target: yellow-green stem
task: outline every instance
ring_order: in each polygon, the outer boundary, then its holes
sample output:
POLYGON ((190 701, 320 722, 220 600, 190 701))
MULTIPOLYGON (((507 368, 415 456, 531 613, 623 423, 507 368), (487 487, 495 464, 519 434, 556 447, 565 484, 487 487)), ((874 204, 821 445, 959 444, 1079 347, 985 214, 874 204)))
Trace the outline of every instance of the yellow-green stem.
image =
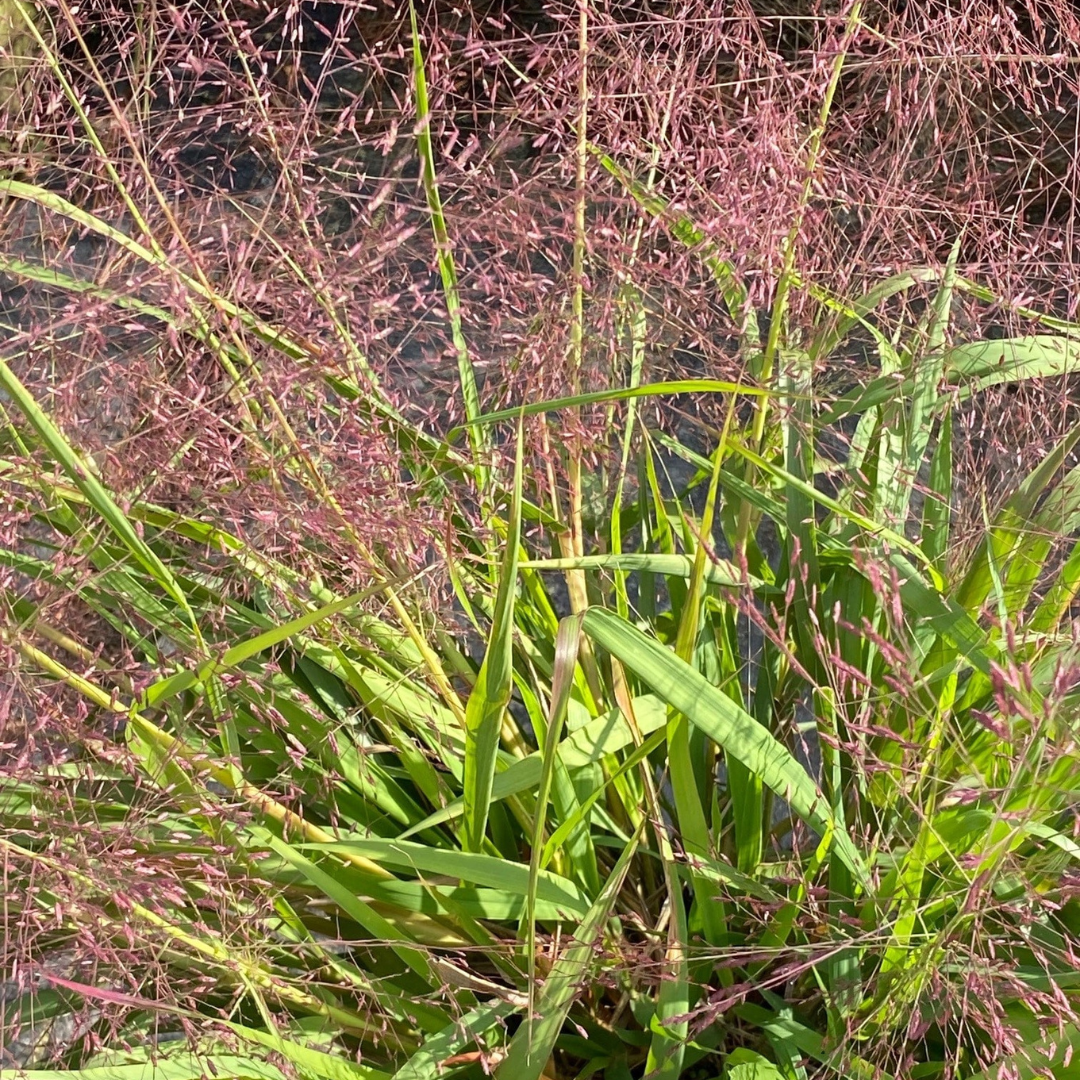
MULTIPOLYGON (((809 138, 803 185, 792 224, 782 243, 782 265, 777 284, 771 315, 769 331, 761 364, 760 383, 767 388, 775 375, 775 362, 785 324, 790 292, 797 279, 795 264, 798 238, 802 228, 817 172, 823 139, 837 88, 851 40, 860 23, 862 0, 856 0, 847 18, 840 49, 834 59, 831 73, 819 113, 818 122, 809 138)), ((759 454, 763 449, 769 399, 767 395, 756 398, 751 429, 751 445, 759 454)), ((740 507, 737 529, 736 555, 740 560, 745 553, 752 508, 745 500, 740 507)), ((747 482, 752 482, 754 469, 750 465, 747 470, 747 482)))

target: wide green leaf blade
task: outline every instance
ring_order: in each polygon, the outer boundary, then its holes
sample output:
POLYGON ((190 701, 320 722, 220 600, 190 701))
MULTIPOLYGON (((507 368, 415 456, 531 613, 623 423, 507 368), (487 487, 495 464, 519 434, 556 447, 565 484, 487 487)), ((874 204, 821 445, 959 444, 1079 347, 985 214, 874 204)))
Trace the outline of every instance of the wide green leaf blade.
MULTIPOLYGON (((524 897, 529 894, 529 866, 489 855, 457 850, 435 848, 411 841, 351 838, 339 841, 323 843, 298 843, 293 846, 299 849, 322 850, 360 856, 382 866, 392 866, 398 869, 412 870, 422 877, 426 874, 445 876, 475 885, 486 886, 504 893, 524 897)), ((588 899, 574 883, 549 871, 539 871, 536 889, 537 897, 555 904, 569 917, 582 917, 588 909, 588 899)))
POLYGON ((946 361, 948 380, 972 393, 997 385, 1013 385, 1021 382, 1064 375, 1076 371, 1080 365, 1080 341, 1065 336, 1040 334, 1006 339, 989 339, 954 345, 947 350, 946 361))
POLYGON ((586 614, 583 628, 590 637, 619 660, 659 696, 680 712, 728 753, 742 761, 764 784, 789 803, 793 811, 821 834, 829 836, 858 881, 865 884, 869 877, 862 857, 847 834, 835 832, 833 819, 824 795, 791 753, 766 729, 705 678, 663 646, 611 612, 593 606, 586 614))

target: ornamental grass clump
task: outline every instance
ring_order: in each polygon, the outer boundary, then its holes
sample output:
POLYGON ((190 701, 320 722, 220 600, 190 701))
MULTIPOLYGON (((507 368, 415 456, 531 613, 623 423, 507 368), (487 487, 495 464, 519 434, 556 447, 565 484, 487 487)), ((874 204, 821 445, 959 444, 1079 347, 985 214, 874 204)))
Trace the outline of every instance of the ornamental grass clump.
MULTIPOLYGON (((369 25, 369 51, 355 54, 345 7, 336 25, 267 22, 262 39, 222 12, 176 8, 132 51, 63 3, 28 23, 54 109, 23 103, 56 162, 45 176, 37 140, 3 177, 6 276, 17 285, 0 365, 4 710, 0 789, 5 974, 0 1004, 0 1077, 311 1077, 714 1078, 1070 1076, 1077 1041, 1077 591, 1080 587, 1080 421, 1068 398, 1080 347, 1073 311, 1006 290, 1025 251, 1039 267, 1067 230, 1049 203, 1034 217, 961 146, 982 98, 940 97, 916 125, 907 81, 867 62, 892 48, 897 72, 936 73, 992 60, 989 31, 958 12, 895 13, 859 4, 820 18, 633 13, 581 6, 524 20, 408 10, 369 25), (210 81, 182 101, 205 125, 200 153, 184 159, 161 99, 180 78, 210 81), (959 186, 948 214, 921 198, 926 134, 959 186), (887 212, 884 182, 906 185, 912 203, 887 212), (846 206, 873 212, 854 235, 846 206)), ((1004 21, 1021 102, 1041 46, 1069 28, 1065 11, 1004 21)), ((1068 76, 1047 61, 1046 100, 1068 101, 1068 76)))

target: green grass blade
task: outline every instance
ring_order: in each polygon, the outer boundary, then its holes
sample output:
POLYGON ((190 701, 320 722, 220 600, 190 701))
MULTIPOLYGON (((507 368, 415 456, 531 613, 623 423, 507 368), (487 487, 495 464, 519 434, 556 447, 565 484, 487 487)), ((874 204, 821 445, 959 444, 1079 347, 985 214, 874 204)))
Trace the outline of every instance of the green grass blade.
POLYGON ((748 1003, 737 1007, 735 1011, 739 1018, 763 1030, 771 1038, 785 1041, 796 1047, 803 1054, 827 1067, 830 1074, 835 1074, 846 1080, 893 1080, 893 1076, 878 1065, 847 1051, 845 1046, 837 1047, 828 1042, 819 1032, 791 1018, 755 1004, 748 1003))
MULTIPOLYGON (((646 1072, 660 1080, 676 1080, 682 1074, 689 1025, 685 1019, 691 1004, 688 918, 677 865, 673 859, 665 858, 670 919, 663 977, 657 993, 646 1072)), ((698 776, 691 753, 691 729, 688 717, 676 707, 671 706, 666 727, 667 754, 677 821, 685 850, 695 860, 708 858, 713 851, 705 805, 710 793, 711 748, 702 740, 707 756, 698 776)), ((684 596, 671 589, 673 611, 679 619, 675 645, 676 656, 690 668, 694 662, 705 599, 705 569, 710 557, 705 545, 711 541, 721 467, 726 450, 726 437, 733 411, 732 401, 718 447, 714 453, 709 486, 689 581, 684 596)), ((697 915, 703 925, 706 939, 715 948, 727 944, 726 916, 713 876, 690 871, 697 915)), ((664 514, 650 455, 647 461, 657 514, 664 514)))
POLYGON ((381 593, 382 585, 333 602, 288 622, 268 630, 226 650, 220 657, 206 661, 193 669, 185 670, 151 684, 144 692, 139 701, 139 708, 160 707, 179 694, 217 674, 236 667, 313 626, 360 603, 364 598, 381 593))
POLYGON ((990 339, 953 345, 947 351, 947 374, 950 383, 962 387, 968 395, 998 385, 1015 385, 1026 381, 1056 377, 1074 372, 1080 367, 1080 341, 1063 335, 1031 335, 998 340, 990 339))
MULTIPOLYGON (((778 467, 745 446, 733 442, 732 446, 735 452, 751 461, 760 471, 782 482, 785 487, 830 510, 840 518, 858 526, 872 536, 887 542, 892 548, 912 554, 918 563, 927 566, 927 561, 921 549, 894 529, 883 525, 871 518, 843 505, 835 499, 818 491, 813 484, 778 467)), ((784 520, 783 512, 778 520, 784 520)))
POLYGON ((857 326, 871 327, 866 318, 887 300, 920 284, 939 280, 942 275, 941 268, 923 267, 905 271, 887 278, 871 287, 865 294, 850 302, 842 302, 834 298, 821 297, 826 305, 837 313, 837 317, 825 326, 822 333, 813 340, 807 351, 816 361, 829 359, 849 333, 857 326))
MULTIPOLYGON (((957 387, 961 400, 994 386, 1017 384, 1025 381, 1058 376, 1075 371, 1080 363, 1080 340, 1060 335, 1033 335, 1009 339, 990 339, 954 345, 943 350, 944 376, 950 386, 957 387)), ((897 399, 909 397, 915 389, 915 380, 909 375, 901 380, 889 373, 840 396, 818 419, 822 427, 832 426, 846 416, 859 414, 897 399)), ((954 289, 960 280, 954 279, 954 289)))
POLYGON ((1067 614, 1080 588, 1080 543, 1076 543, 1033 615, 1028 627, 1032 635, 1050 634, 1056 631, 1067 614))
POLYGON ((1080 467, 1075 467, 1052 488, 1027 525, 1017 531, 1014 551, 1003 568, 1007 580, 1004 592, 1005 607, 1012 618, 1020 618, 1029 602, 1032 592, 1042 576, 1048 559, 1055 548, 1057 539, 1075 534, 1080 518, 1080 467))
POLYGON ((0 1069, 0 1080, 202 1080, 209 1075, 224 1080, 286 1080, 285 1074, 271 1063, 246 1056, 223 1054, 195 1054, 185 1049, 177 1053, 162 1053, 155 1061, 129 1065, 111 1065, 103 1067, 68 1070, 36 1070, 0 1069))
POLYGON ((567 1015, 595 959, 594 946, 598 936, 607 922, 640 841, 640 827, 624 849, 598 896, 577 926, 570 944, 560 956, 545 980, 537 1000, 537 1012, 526 1019, 512 1039, 506 1058, 495 1071, 495 1080, 539 1080, 557 1041, 567 1015))
MULTIPOLYGON (((523 560, 518 568, 556 571, 568 569, 610 570, 614 572, 646 572, 668 577, 679 577, 689 580, 695 571, 696 561, 684 555, 656 553, 614 553, 605 555, 590 555, 577 558, 563 558, 523 560)), ((757 590, 769 588, 761 578, 743 576, 732 560, 708 558, 701 571, 703 583, 731 588, 750 588, 757 590)))
MULTIPOLYGON (((528 895, 530 884, 529 866, 499 857, 458 850, 433 848, 418 842, 374 838, 366 839, 351 838, 339 841, 294 844, 298 850, 321 850, 346 855, 354 855, 380 866, 391 866, 401 870, 411 870, 418 874, 439 875, 490 888, 509 895, 523 898, 528 895)), ((569 880, 547 871, 540 871, 537 879, 536 896, 558 906, 566 918, 582 918, 588 909, 588 900, 584 893, 569 880)))
MULTIPOLYGON (((619 711, 615 710, 592 721, 563 740, 559 747, 559 756, 565 768, 574 769, 599 762, 633 744, 635 736, 619 711)), ((538 751, 514 762, 505 771, 497 773, 493 783, 491 796, 493 803, 538 787, 542 770, 542 758, 538 751)), ((650 735, 666 726, 666 709, 655 697, 644 696, 634 699, 635 717, 641 734, 650 735)), ((463 800, 459 799, 437 811, 402 835, 401 840, 459 816, 464 812, 463 800)))
POLYGON ((997 1080, 1001 1077, 1007 1076, 1020 1080, 1035 1080, 1035 1078, 1050 1077, 1072 1080, 1077 1076, 1078 1070, 1073 1060, 1075 1055, 1080 1061, 1080 1025, 1072 1021, 1066 1021, 1054 1026, 1053 1034, 1031 1040, 1021 1048, 996 1061, 986 1069, 971 1075, 970 1080, 997 1080))
POLYGON ((326 1053, 293 1039, 286 1038, 273 1032, 269 1032, 232 1022, 225 1022, 224 1026, 238 1037, 248 1042, 257 1044, 279 1055, 296 1068, 301 1075, 319 1080, 391 1080, 388 1073, 349 1060, 341 1056, 326 1053))
MULTIPOLYGON (((993 584, 989 560, 991 551, 998 566, 1008 564, 1026 537, 1037 542, 1039 537, 1032 535, 1037 506, 1067 463, 1071 452, 1080 440, 1080 425, 1075 425, 1058 441, 1047 455, 1024 479, 1016 491, 996 515, 991 528, 975 550, 955 594, 957 605, 968 611, 977 612, 988 596, 993 584)), ((1075 489, 1080 473, 1075 467, 1054 489, 1068 496, 1075 489)), ((1023 561, 1028 564, 1024 577, 1031 581, 1036 552, 1032 550, 1023 552, 1023 561)), ((1048 524, 1058 533, 1067 523, 1060 517, 1048 524)), ((1045 513, 1052 503, 1048 498, 1041 509, 1045 513)), ((1057 512, 1067 512, 1067 508, 1061 507, 1057 512)), ((1044 547, 1043 558, 1050 549, 1044 547)))
MULTIPOLYGON (((620 291, 620 300, 630 339, 630 371, 629 388, 635 389, 641 385, 645 359, 647 323, 645 305, 639 292, 632 282, 627 282, 620 291)), ((627 403, 625 420, 623 426, 619 472, 611 509, 608 535, 610 550, 615 557, 623 554, 622 525, 623 493, 637 418, 637 400, 632 398, 627 403)), ((626 572, 620 568, 614 571, 616 610, 625 618, 629 612, 629 600, 626 585, 626 572)))
POLYGON ((743 709, 668 650, 614 614, 592 607, 585 615, 584 632, 613 655, 667 703, 682 713, 713 741, 740 760, 774 792, 788 801, 794 812, 824 836, 830 836, 839 853, 860 883, 867 883, 867 872, 863 858, 848 835, 835 832, 833 818, 825 799, 815 783, 788 750, 743 709))
POLYGON ((725 1074, 726 1080, 787 1080, 787 1074, 776 1065, 760 1054, 740 1046, 727 1055, 725 1074))
POLYGON ((519 427, 511 507, 492 627, 484 659, 466 707, 466 740, 464 786, 464 844, 469 851, 481 851, 486 830, 502 722, 512 692, 514 611, 521 525, 523 437, 519 427))
POLYGON ((330 870, 308 859, 285 841, 268 833, 263 836, 262 841, 288 863, 297 869, 316 887, 376 940, 387 942, 396 954, 418 975, 433 988, 439 986, 439 980, 432 970, 423 952, 411 947, 411 942, 388 920, 379 915, 371 906, 353 893, 349 886, 335 878, 330 870))
POLYGON ((426 1040, 421 1048, 398 1070, 393 1074, 393 1080, 440 1080, 446 1073, 447 1066, 442 1064, 498 1025, 518 1007, 512 1003, 504 1001, 491 1004, 486 1003, 471 1010, 444 1030, 426 1040))
MULTIPOLYGON (((661 1080, 678 1080, 683 1070, 689 1026, 685 1016, 690 1011, 691 995, 688 943, 689 936, 685 903, 678 872, 672 860, 668 865, 673 873, 672 887, 668 890, 670 920, 663 978, 656 994, 656 1007, 651 1023, 652 1035, 645 1067, 646 1075, 661 1080)), ((710 900, 709 891, 699 887, 696 894, 705 901, 710 900)))
POLYGON ((460 296, 451 243, 439 191, 431 132, 432 119, 428 97, 424 56, 418 25, 415 4, 410 0, 410 19, 414 82, 417 118, 416 134, 423 184, 436 247, 436 255, 452 338, 457 358, 460 390, 481 491, 487 488, 487 458, 490 447, 485 429, 472 426, 482 412, 475 373, 462 327, 460 296))
MULTIPOLYGON (((783 394, 781 401, 781 432, 786 475, 797 481, 788 486, 785 510, 786 544, 781 567, 781 581, 786 577, 795 588, 790 597, 789 616, 802 666, 816 679, 820 677, 819 648, 815 641, 815 633, 825 632, 828 626, 811 620, 810 612, 820 589, 819 544, 814 505, 810 493, 813 489, 814 433, 812 422, 812 361, 808 353, 791 351, 787 354, 785 367, 777 375, 783 394)), ((750 865, 739 863, 743 869, 750 870, 750 865)))
POLYGON ((951 595, 943 595, 929 585, 901 555, 893 554, 888 559, 896 572, 900 587, 900 597, 904 610, 912 616, 916 625, 924 626, 952 642, 968 662, 983 674, 989 676, 998 655, 998 651, 973 616, 951 595))
MULTIPOLYGON (((711 792, 711 752, 707 751, 703 769, 696 770, 692 759, 690 723, 680 711, 672 708, 667 725, 668 760, 677 819, 684 847, 689 855, 705 857, 713 852, 706 809, 711 792), (699 789, 704 781, 704 793, 699 789)), ((721 467, 726 451, 727 432, 735 409, 732 401, 714 458, 713 469, 696 545, 693 567, 679 622, 675 646, 676 655, 688 666, 693 666, 704 611, 706 567, 711 560, 706 545, 711 544, 721 467)), ((691 874, 699 917, 704 925, 706 940, 715 947, 725 944, 727 934, 724 910, 710 877, 691 874)), ((663 1001, 667 1015, 679 1015, 687 990, 684 978, 674 980, 669 992, 679 1000, 663 1001)), ((681 1066, 674 1061, 660 1069, 658 1076, 677 1076, 681 1066)), ((673 910, 673 916, 686 917, 673 910)), ((678 919, 672 926, 678 928, 678 919)))
POLYGON ((956 267, 962 237, 958 236, 949 255, 941 285, 933 305, 925 351, 914 362, 914 386, 906 430, 905 458, 902 467, 903 484, 892 509, 897 522, 906 520, 912 490, 932 434, 934 419, 940 400, 940 388, 945 366, 945 344, 955 287, 956 267))
MULTIPOLYGON (((756 397, 768 396, 772 391, 746 384, 714 379, 682 379, 578 394, 539 402, 529 402, 480 416, 476 423, 489 425, 531 416, 594 405, 652 397, 661 397, 679 394, 709 394, 730 395, 734 394, 756 397)), ((451 442, 463 429, 459 427, 451 430, 447 437, 451 442)))
POLYGON ((190 623, 193 633, 199 638, 197 622, 186 597, 172 573, 137 532, 127 516, 116 503, 106 488, 97 478, 4 360, 0 357, 0 386, 18 406, 27 420, 86 500, 136 561, 181 610, 190 623))
POLYGON ((558 756, 558 749, 570 695, 574 685, 574 672, 577 662, 583 615, 571 615, 561 621, 556 639, 554 673, 551 692, 550 713, 545 730, 538 733, 542 766, 536 798, 535 818, 532 835, 527 904, 526 944, 529 975, 529 1013, 535 1012, 536 976, 536 892, 544 846, 545 818, 558 756))
POLYGON ((606 794, 609 786, 618 786, 624 775, 639 767, 649 755, 662 746, 666 739, 666 730, 657 730, 621 762, 610 774, 602 785, 593 789, 585 799, 581 800, 572 812, 549 837, 541 857, 541 865, 547 865, 556 853, 582 824, 597 801, 606 794))
POLYGON ((921 534, 923 551, 939 575, 944 579, 946 570, 946 557, 949 545, 952 505, 952 475, 953 471, 952 450, 952 410, 947 408, 942 417, 937 436, 937 444, 931 459, 929 481, 924 504, 921 534))

